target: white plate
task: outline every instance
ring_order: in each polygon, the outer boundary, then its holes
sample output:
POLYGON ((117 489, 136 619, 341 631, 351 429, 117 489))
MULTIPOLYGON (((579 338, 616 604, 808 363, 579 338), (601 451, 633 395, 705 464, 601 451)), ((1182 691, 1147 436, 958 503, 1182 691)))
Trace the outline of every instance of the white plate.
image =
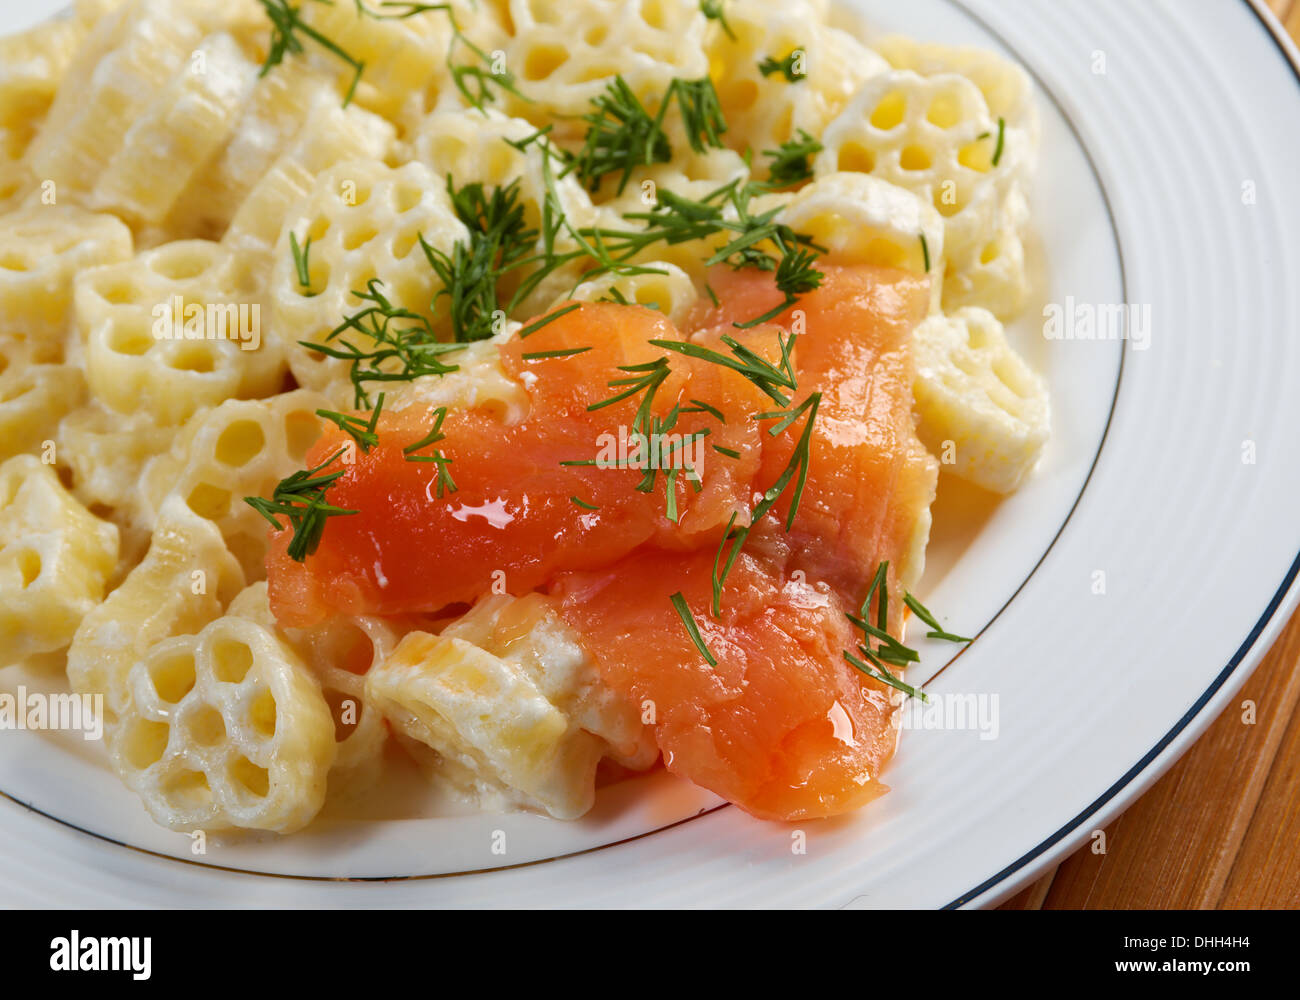
MULTIPOLYGON (((1242 0, 1184 4, 1114 0, 857 0, 875 25, 919 38, 1003 48, 1034 72, 1041 89, 1043 155, 1035 211, 1044 249, 1040 302, 1149 305, 1153 317, 1149 350, 1119 340, 1046 342, 1035 308, 1014 334, 1051 383, 1056 424, 1051 451, 1032 486, 994 511, 958 515, 959 487, 944 483, 924 598, 978 640, 950 664, 941 648, 922 649, 931 694, 998 696, 998 738, 982 741, 976 731, 910 731, 885 778, 895 790, 853 817, 798 826, 758 823, 710 795, 658 774, 604 793, 596 814, 575 825, 524 816, 470 817, 410 809, 381 824, 329 819, 292 838, 212 846, 196 860, 187 839, 156 828, 106 770, 95 749, 24 733, 0 733, 0 903, 48 905, 827 905, 906 906, 985 905, 1006 897, 1110 820, 1166 768, 1225 706, 1268 646, 1294 605, 1300 522, 1289 509, 1300 478, 1287 446, 1289 428, 1300 425, 1300 358, 1290 340, 1300 329, 1300 306, 1292 280, 1300 265, 1300 196, 1288 179, 1300 155, 1300 75, 1257 9, 1242 0), (337 883, 339 876, 407 878, 401 883, 337 883), (505 831, 506 855, 493 854, 496 830, 505 831), (1242 462, 1247 440, 1257 460, 1242 462)), ((0 690, 23 679, 0 673, 0 690)))

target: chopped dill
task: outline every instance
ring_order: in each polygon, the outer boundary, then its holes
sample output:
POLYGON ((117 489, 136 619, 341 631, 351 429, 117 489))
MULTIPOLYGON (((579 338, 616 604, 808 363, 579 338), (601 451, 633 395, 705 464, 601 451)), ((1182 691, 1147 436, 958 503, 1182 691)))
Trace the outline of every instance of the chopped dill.
POLYGON ((707 663, 712 667, 716 667, 718 662, 706 645, 699 630, 698 625, 682 593, 678 592, 671 596, 670 600, 682 621, 688 635, 707 663))

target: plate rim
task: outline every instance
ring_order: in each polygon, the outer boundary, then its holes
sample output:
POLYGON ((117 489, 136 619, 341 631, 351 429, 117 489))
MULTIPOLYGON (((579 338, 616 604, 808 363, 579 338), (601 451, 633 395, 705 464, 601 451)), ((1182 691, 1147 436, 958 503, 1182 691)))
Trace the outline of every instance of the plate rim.
MULTIPOLYGON (((1285 624, 1279 626, 1279 610, 1291 614, 1300 602, 1300 587, 1295 586, 1300 570, 1300 553, 1297 553, 1278 588, 1233 656, 1196 701, 1143 757, 1079 813, 1019 858, 940 908, 945 910, 990 905, 1004 900, 1043 871, 1054 859, 1073 849, 1080 827, 1105 810, 1109 817, 1125 810, 1186 753, 1218 717, 1219 711, 1211 716, 1204 710, 1218 695, 1226 699, 1239 690, 1269 652, 1285 624), (1175 741, 1183 743, 1163 761, 1158 760, 1175 741), (1260 640, 1266 632, 1270 633, 1268 647, 1261 647, 1260 640)), ((1241 0, 1275 46, 1300 86, 1300 49, 1262 0, 1241 0)), ((967 7, 966 0, 951 1, 981 23, 990 33, 1006 44, 1000 33, 967 7)), ((1091 152, 1083 147, 1091 163, 1091 152)))
MULTIPOLYGON (((375 882, 434 881, 483 875, 565 861, 617 847, 662 834, 734 805, 724 800, 668 823, 617 839, 522 862, 445 872, 424 872, 375 875, 338 875, 273 871, 194 859, 125 840, 110 833, 92 829, 36 805, 0 788, 0 798, 77 833, 135 854, 144 855, 163 862, 176 862, 204 871, 263 879, 305 882, 375 882)), ((1065 532, 1087 493, 1106 447, 1120 398, 1127 352, 1121 339, 1105 421, 1076 494, 1069 502, 1062 519, 1022 580, 1011 588, 1005 600, 973 636, 977 640, 1008 610, 1037 574, 1065 532)), ((1102 173, 1069 111, 1037 72, 1021 61, 1046 99, 1050 100, 1073 136, 1102 197, 1116 251, 1121 298, 1127 299, 1128 278, 1121 232, 1102 173)), ((943 0, 1013 54, 1015 48, 964 0, 943 0)), ((928 684, 938 679, 969 650, 969 645, 954 654, 924 681, 928 684)))
MULTIPOLYGON (((1080 828, 1100 812, 1112 815, 1125 809, 1191 747, 1222 710, 1221 704, 1212 715, 1205 711, 1212 701, 1226 701, 1250 677, 1286 623, 1279 611, 1294 609, 1300 597, 1300 587, 1295 586, 1300 572, 1300 554, 1296 555, 1277 590, 1229 661, 1186 712, 1143 757, 1075 817, 1003 869, 945 905, 942 909, 987 905, 1005 898, 1036 876, 1054 860, 1075 847, 1072 843, 1080 828)), ((1300 50, 1261 0, 1242 0, 1277 48, 1300 85, 1300 50)), ((62 826, 104 842, 168 861, 187 861, 87 831, 1 792, 4 798, 62 826)), ((200 862, 187 862, 205 870, 297 880, 302 876, 257 872, 200 862)), ((963 0, 949 0, 955 7, 971 17, 1001 41, 1001 32, 991 26, 963 0)), ((661 833, 697 818, 699 814, 628 839, 635 840, 661 833)), ((1109 418, 1096 454, 1103 449, 1112 423, 1109 418)), ((565 857, 600 851, 612 844, 597 846, 565 857)), ((1092 151, 1080 141, 1088 160, 1093 163, 1092 151)), ((1110 210, 1110 198, 1104 182, 1101 190, 1110 210)), ((1056 96, 1044 87, 1044 92, 1055 104, 1056 96)), ((1074 128, 1070 115, 1062 108, 1066 121, 1074 128)), ((532 865, 545 863, 556 858, 526 863, 532 865)), ((1079 500, 1089 486, 1085 479, 1079 500)), ((449 873, 445 877, 468 873, 449 873)))

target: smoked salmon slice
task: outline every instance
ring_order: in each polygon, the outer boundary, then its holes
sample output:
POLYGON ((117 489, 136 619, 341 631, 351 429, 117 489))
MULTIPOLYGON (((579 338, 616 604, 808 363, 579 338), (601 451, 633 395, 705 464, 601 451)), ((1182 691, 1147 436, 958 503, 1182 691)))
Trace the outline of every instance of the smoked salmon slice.
POLYGON ((712 595, 713 553, 678 554, 642 551, 600 572, 561 574, 552 592, 562 599, 562 616, 574 627, 599 666, 605 683, 634 701, 655 724, 655 737, 667 767, 764 819, 795 820, 833 815, 857 808, 886 791, 877 778, 896 745, 898 728, 889 689, 863 676, 842 658, 856 641, 845 613, 849 609, 830 587, 785 574, 773 561, 746 553, 740 556, 724 586, 720 620, 707 615, 712 595), (718 665, 710 667, 688 637, 669 599, 675 591, 683 594, 718 665))
MULTIPOLYGON (((850 666, 842 655, 858 642, 845 612, 856 611, 878 566, 888 560, 889 632, 903 633, 903 583, 920 568, 938 468, 917 437, 912 413, 910 333, 929 308, 928 282, 892 269, 827 267, 822 286, 760 328, 741 330, 733 322, 765 313, 782 300, 769 274, 721 269, 710 277, 719 303, 701 305, 681 332, 658 312, 634 306, 589 304, 557 313, 530 336, 501 344, 502 365, 528 390, 529 413, 513 424, 483 409, 448 412, 437 447, 447 459, 457 490, 436 494, 436 466, 408 461, 403 451, 426 436, 434 416, 424 408, 381 414, 378 446, 359 456, 330 489, 329 503, 359 513, 329 519, 316 552, 300 563, 288 558, 288 531, 274 536, 268 565, 271 606, 283 624, 302 627, 336 615, 430 613, 475 600, 497 585, 518 596, 539 589, 554 595, 610 689, 651 708, 666 766, 763 818, 798 819, 831 815, 857 807, 885 790, 878 778, 897 741, 892 690, 850 666), (608 402, 667 359, 666 370, 642 416, 667 421, 683 438, 699 434, 707 445, 699 487, 660 472, 647 489, 644 470, 592 465, 603 436, 623 434, 635 424, 644 393, 608 402), (778 405, 751 378, 668 341, 725 354, 735 344, 776 365, 793 333, 791 407, 817 396, 798 508, 786 527, 794 489, 785 489, 768 515, 749 526, 750 514, 791 464, 808 415, 780 433, 769 433, 778 405), (750 530, 724 582, 717 579, 718 552, 729 524, 750 530), (683 598, 716 665, 709 665, 670 599, 683 598)), ((343 447, 348 438, 331 425, 308 457, 316 465, 343 447)))

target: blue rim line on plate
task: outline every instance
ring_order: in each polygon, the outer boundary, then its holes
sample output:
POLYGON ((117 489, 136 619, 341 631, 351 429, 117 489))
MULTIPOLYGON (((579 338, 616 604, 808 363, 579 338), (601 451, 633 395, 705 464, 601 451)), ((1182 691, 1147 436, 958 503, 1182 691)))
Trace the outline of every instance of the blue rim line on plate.
MULTIPOLYGON (((956 909, 993 889, 1047 851, 1069 837, 1139 776, 1180 733, 1190 724, 1245 660, 1281 605, 1300 571, 1300 554, 1297 554, 1283 580, 1256 624, 1225 667, 1195 703, 1161 739, 1131 768, 1107 790, 1073 818, 1034 848, 988 879, 945 905, 942 909, 956 909)), ((1272 41, 1300 84, 1300 67, 1268 16, 1264 14, 1256 0, 1242 0, 1272 41)), ((953 0, 964 8, 962 0, 953 0)))
MULTIPOLYGON (((420 881, 489 874, 551 863, 621 846, 662 833, 732 806, 724 802, 660 827, 614 841, 531 861, 454 872, 364 876, 301 875, 266 871, 195 860, 140 846, 86 828, 41 809, 0 789, 0 796, 34 813, 75 831, 121 848, 171 862, 177 862, 203 869, 264 878, 311 882, 379 883, 401 881, 420 881)), ((923 683, 930 684, 966 653, 1003 614, 1036 574, 1063 534, 1082 500, 1106 445, 1122 383, 1125 360, 1125 341, 1120 339, 1115 384, 1105 425, 1087 473, 1075 498, 1056 532, 1025 578, 986 623, 975 633, 972 641, 956 653, 923 683)), ((1070 114, 1036 73, 1026 67, 1061 115, 1083 151, 1107 209, 1107 214, 1118 255, 1122 300, 1127 300, 1127 277, 1121 239, 1103 179, 1070 114)), ((997 32, 966 7, 963 0, 949 0, 969 19, 999 41, 1009 51, 1014 51, 997 32)), ((1026 862, 1046 848, 1042 844, 1037 851, 1021 860, 1026 862)))

